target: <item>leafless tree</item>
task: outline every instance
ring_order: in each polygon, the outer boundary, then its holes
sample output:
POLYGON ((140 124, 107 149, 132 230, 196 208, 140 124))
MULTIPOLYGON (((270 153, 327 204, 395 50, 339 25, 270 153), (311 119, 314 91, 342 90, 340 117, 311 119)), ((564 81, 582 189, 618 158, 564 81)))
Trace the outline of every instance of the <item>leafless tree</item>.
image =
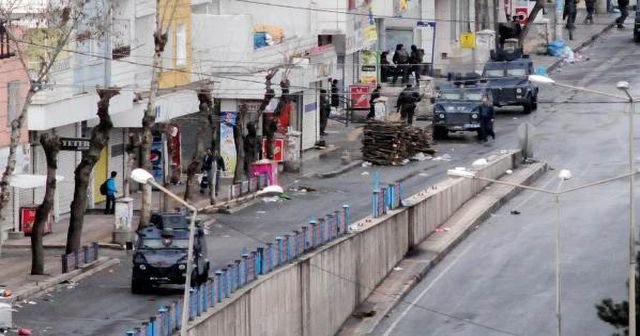
MULTIPOLYGON (((166 6, 162 11, 161 0, 156 0, 155 30, 153 34, 154 44, 154 51, 152 63, 152 70, 149 95, 146 108, 142 120, 142 131, 140 145, 140 149, 142 160, 140 160, 141 167, 147 170, 151 170, 150 153, 151 146, 153 139, 152 132, 152 128, 156 118, 154 109, 157 95, 162 64, 162 56, 168 40, 168 30, 176 12, 177 1, 173 1, 173 6, 166 6), (170 12, 167 21, 167 9, 170 12), (170 9, 166 8, 173 7, 170 9)), ((151 204, 152 192, 150 187, 146 186, 143 190, 140 218, 140 227, 149 223, 151 212, 151 204)))
POLYGON ((54 198, 56 186, 57 158, 60 148, 60 138, 53 132, 51 133, 45 133, 40 136, 40 143, 45 153, 47 166, 45 194, 42 203, 37 207, 35 220, 32 228, 31 239, 32 261, 31 274, 38 275, 44 274, 44 258, 43 239, 44 229, 54 203, 54 198))
MULTIPOLYGON (((14 172, 16 164, 16 150, 19 143, 29 107, 36 93, 46 87, 51 70, 61 54, 63 54, 79 21, 85 16, 83 12, 85 1, 79 0, 52 0, 43 5, 39 5, 29 1, 0 1, 0 23, 4 28, 16 57, 29 77, 28 88, 18 115, 10 122, 11 132, 7 164, 0 179, 0 211, 6 207, 11 197, 9 185, 10 179, 14 172)), ((51 186, 47 182, 47 190, 51 186)))
POLYGON ((208 131, 211 131, 212 123, 211 117, 214 109, 213 106, 213 100, 211 94, 210 84, 208 83, 199 88, 197 95, 199 102, 199 107, 197 131, 194 135, 195 141, 195 150, 190 163, 187 168, 187 178, 184 199, 187 200, 191 199, 192 195, 192 190, 195 175, 200 171, 202 164, 202 159, 204 151, 203 135, 208 131))
POLYGON ((68 230, 66 246, 66 253, 70 253, 79 250, 81 243, 81 239, 82 231, 86 209, 88 188, 90 181, 90 176, 93 169, 98 160, 103 149, 108 144, 110 133, 113 127, 109 111, 110 100, 115 96, 119 94, 120 89, 116 87, 109 88, 98 88, 97 93, 99 97, 97 108, 97 115, 100 122, 91 130, 90 145, 88 150, 83 152, 81 161, 74 171, 74 197, 70 209, 70 222, 68 230))

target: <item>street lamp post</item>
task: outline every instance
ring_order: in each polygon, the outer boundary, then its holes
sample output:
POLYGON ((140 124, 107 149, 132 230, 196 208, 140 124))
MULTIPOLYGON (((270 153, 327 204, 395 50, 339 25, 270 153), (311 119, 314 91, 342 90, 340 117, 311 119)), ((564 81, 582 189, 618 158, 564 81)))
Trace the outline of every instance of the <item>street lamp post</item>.
POLYGON ((629 107, 628 124, 629 128, 628 133, 628 146, 629 152, 628 156, 629 162, 629 188, 630 194, 629 215, 629 272, 628 279, 629 283, 628 298, 628 336, 636 336, 636 298, 635 289, 636 277, 635 226, 635 211, 634 206, 635 190, 634 185, 636 168, 635 170, 634 145, 634 122, 635 98, 631 95, 629 82, 621 81, 617 83, 616 87, 625 93, 625 96, 618 95, 557 82, 549 77, 537 75, 530 75, 529 79, 533 82, 540 84, 548 84, 573 90, 580 91, 622 100, 629 102, 629 107))
POLYGON ((187 336, 187 331, 189 311, 190 290, 191 286, 191 280, 193 269, 193 254, 195 223, 197 212, 197 208, 188 203, 183 199, 173 193, 156 182, 151 174, 143 169, 139 168, 133 170, 130 175, 131 179, 138 183, 150 185, 157 188, 184 206, 192 212, 189 229, 189 238, 187 260, 187 267, 186 271, 182 313, 181 320, 180 336, 187 336))
MULTIPOLYGON (((629 296, 628 300, 629 304, 629 336, 636 336, 636 302, 635 298, 636 276, 636 264, 635 241, 635 211, 634 206, 635 186, 635 176, 631 174, 629 187, 630 201, 629 244, 629 288, 628 292, 629 296)), ((629 151, 629 168, 631 172, 635 171, 634 144, 634 116, 635 108, 634 99, 630 93, 630 87, 629 83, 625 81, 617 82, 617 88, 623 91, 627 97, 629 102, 629 118, 628 122, 629 130, 629 143, 628 147, 629 151)))

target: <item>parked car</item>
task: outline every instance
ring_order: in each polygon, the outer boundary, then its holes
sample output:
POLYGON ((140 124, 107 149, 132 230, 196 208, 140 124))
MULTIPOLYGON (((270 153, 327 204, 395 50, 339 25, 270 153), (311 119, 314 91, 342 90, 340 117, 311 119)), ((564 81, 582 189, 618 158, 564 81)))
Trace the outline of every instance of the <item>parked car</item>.
MULTIPOLYGON (((133 257, 133 266, 131 284, 131 292, 135 294, 147 293, 153 287, 170 284, 182 285, 186 282, 187 256, 189 244, 189 232, 188 217, 183 213, 165 213, 163 214, 154 214, 151 221, 151 225, 142 228, 137 231, 137 240, 133 257)), ((203 229, 197 224, 195 235, 193 250, 194 259, 191 286, 197 286, 208 281, 210 264, 207 258, 207 248, 203 229)))
POLYGON ((440 139, 445 138, 449 132, 480 132, 479 111, 483 97, 487 96, 491 103, 491 97, 490 92, 485 82, 481 80, 467 77, 463 78, 458 77, 457 79, 453 79, 436 89, 436 96, 433 100, 433 139, 440 139))

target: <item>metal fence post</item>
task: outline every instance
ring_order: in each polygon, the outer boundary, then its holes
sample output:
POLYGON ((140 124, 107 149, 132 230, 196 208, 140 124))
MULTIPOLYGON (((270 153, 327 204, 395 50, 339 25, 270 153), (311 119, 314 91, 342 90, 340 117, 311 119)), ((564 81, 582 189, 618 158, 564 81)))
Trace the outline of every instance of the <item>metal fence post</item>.
POLYGON ((314 248, 317 246, 317 222, 314 220, 312 220, 308 223, 310 224, 311 234, 311 247, 314 248))
POLYGON ((277 252, 276 250, 277 259, 276 257, 277 262, 276 266, 278 266, 282 264, 283 262, 282 258, 283 244, 283 238, 279 236, 277 237, 276 238, 276 244, 277 252))
POLYGON ((293 258, 293 254, 292 237, 290 234, 286 234, 285 236, 286 252, 286 258, 287 262, 292 260, 293 258))
POLYGON ((350 223, 350 206, 346 204, 345 204, 341 207, 343 208, 344 220, 342 232, 344 234, 348 233, 348 231, 350 223))
POLYGON ((235 274, 236 280, 236 290, 239 289, 243 286, 243 277, 244 279, 243 271, 241 265, 242 261, 238 259, 238 260, 233 261, 235 262, 235 266, 234 267, 236 270, 234 276, 235 274))
POLYGON ((301 227, 302 233, 302 242, 303 244, 301 254, 302 254, 308 249, 309 241, 310 241, 308 238, 308 231, 309 231, 307 226, 303 226, 301 227))
POLYGON ((264 249, 263 247, 259 247, 258 249, 257 247, 257 255, 256 266, 257 264, 256 272, 256 276, 261 275, 263 274, 264 266, 264 249))
POLYGON ((223 283, 222 276, 223 272, 219 270, 215 272, 215 276, 214 276, 216 287, 216 298, 218 303, 222 302, 223 292, 222 281, 223 283))
POLYGON ((250 269, 249 264, 250 260, 249 257, 249 253, 243 253, 242 256, 242 276, 243 274, 242 281, 243 285, 246 285, 250 280, 250 274, 249 276, 250 269))

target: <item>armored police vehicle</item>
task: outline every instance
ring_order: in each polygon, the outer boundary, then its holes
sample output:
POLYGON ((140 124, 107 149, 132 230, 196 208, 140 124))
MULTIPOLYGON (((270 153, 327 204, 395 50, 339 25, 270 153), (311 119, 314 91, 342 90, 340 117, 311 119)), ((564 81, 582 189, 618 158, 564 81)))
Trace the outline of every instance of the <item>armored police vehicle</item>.
POLYGON ((446 137, 449 132, 461 132, 463 131, 480 132, 479 109, 482 103, 482 98, 486 96, 491 104, 491 96, 485 82, 473 76, 462 77, 458 75, 455 78, 436 89, 437 93, 433 101, 433 135, 434 139, 441 139, 446 137))
POLYGON ((509 39, 505 43, 504 47, 491 55, 492 60, 486 63, 484 67, 482 77, 486 80, 491 91, 494 105, 498 107, 507 106, 522 106, 524 113, 528 114, 537 109, 538 97, 538 87, 528 79, 534 72, 533 62, 528 56, 523 54, 522 49, 517 47, 517 40, 509 39))
MULTIPOLYGON (((137 240, 133 257, 133 267, 131 283, 131 291, 135 294, 141 294, 146 292, 154 286, 171 284, 184 285, 186 280, 187 258, 189 243, 189 219, 184 213, 179 212, 175 213, 157 213, 152 215, 150 225, 137 230, 137 240)), ((209 269, 204 231, 198 223, 196 229, 193 249, 194 259, 191 286, 196 286, 207 281, 209 269)))

